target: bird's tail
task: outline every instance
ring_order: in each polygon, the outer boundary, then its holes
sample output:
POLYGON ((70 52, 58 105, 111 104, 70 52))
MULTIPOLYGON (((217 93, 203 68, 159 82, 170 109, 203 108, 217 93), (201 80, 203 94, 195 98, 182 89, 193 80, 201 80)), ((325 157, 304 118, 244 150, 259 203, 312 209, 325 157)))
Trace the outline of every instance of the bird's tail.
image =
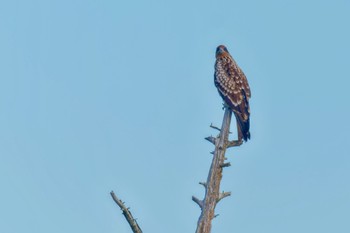
POLYGON ((239 130, 241 133, 240 139, 243 138, 245 142, 246 141, 249 139, 250 139, 250 134, 249 130, 250 126, 250 112, 249 103, 246 94, 244 90, 242 90, 242 94, 243 96, 244 102, 238 106, 239 108, 239 112, 235 112, 235 114, 237 121, 237 126, 239 129, 239 130))
POLYGON ((240 114, 235 113, 237 121, 237 125, 238 129, 239 138, 243 138, 244 141, 248 141, 246 140, 250 139, 250 134, 249 130, 250 126, 250 120, 248 116, 248 119, 244 121, 244 120, 240 114))

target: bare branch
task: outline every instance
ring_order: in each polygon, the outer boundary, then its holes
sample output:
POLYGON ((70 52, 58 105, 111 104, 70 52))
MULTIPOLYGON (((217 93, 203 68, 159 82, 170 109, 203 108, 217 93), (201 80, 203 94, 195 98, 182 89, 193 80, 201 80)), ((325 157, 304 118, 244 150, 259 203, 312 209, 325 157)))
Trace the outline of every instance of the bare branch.
POLYGON ((235 140, 231 141, 228 141, 227 146, 227 148, 233 147, 237 147, 241 145, 242 145, 243 141, 241 140, 235 140))
MULTIPOLYGON (((220 133, 221 131, 221 129, 219 127, 215 126, 211 123, 210 127, 219 131, 220 133)), ((229 131, 229 134, 231 134, 233 133, 229 131)))
POLYGON ((213 144, 216 145, 216 138, 212 136, 210 136, 208 137, 204 138, 213 144))
POLYGON ((113 191, 110 192, 110 193, 113 199, 123 212, 123 214, 125 217, 131 228, 134 233, 142 233, 142 231, 141 229, 134 218, 133 217, 129 209, 130 208, 127 208, 121 200, 115 195, 113 191))
POLYGON ((221 131, 221 129, 215 126, 211 123, 210 127, 219 131, 221 131))
POLYGON ((204 186, 205 189, 207 186, 206 182, 199 182, 199 184, 204 186))
POLYGON ((202 210, 203 207, 203 201, 198 199, 197 197, 193 196, 192 195, 192 200, 196 203, 197 203, 202 210))
POLYGON ((229 162, 225 163, 224 163, 219 166, 222 168, 231 166, 231 163, 229 162))
POLYGON ((231 192, 223 192, 219 194, 219 198, 217 199, 217 203, 224 198, 230 196, 231 194, 231 192))

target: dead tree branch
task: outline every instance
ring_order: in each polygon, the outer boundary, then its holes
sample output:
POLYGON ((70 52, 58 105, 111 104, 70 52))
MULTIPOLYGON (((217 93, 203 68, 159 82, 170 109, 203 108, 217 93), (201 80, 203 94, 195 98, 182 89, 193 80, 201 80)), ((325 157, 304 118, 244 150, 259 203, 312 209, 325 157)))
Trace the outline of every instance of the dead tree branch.
POLYGON ((216 126, 215 126, 211 123, 210 127, 219 131, 221 131, 221 129, 216 126))
POLYGON ((217 203, 224 198, 230 196, 231 194, 231 192, 223 192, 219 194, 219 199, 218 197, 217 203))
POLYGON ((205 189, 207 186, 206 182, 199 182, 199 184, 203 186, 205 189))
POLYGON ((217 140, 215 137, 211 136, 204 138, 210 142, 215 145, 217 140))
POLYGON ((241 145, 242 145, 243 141, 241 140, 242 141, 236 140, 232 140, 234 141, 229 141, 227 145, 227 148, 233 147, 237 147, 241 145))
POLYGON ((127 208, 121 200, 115 195, 113 191, 110 192, 110 193, 113 199, 123 212, 123 214, 125 217, 131 228, 134 233, 142 233, 142 231, 141 229, 134 218, 133 217, 129 209, 130 208, 127 208))
POLYGON ((196 203, 197 203, 202 210, 203 207, 203 201, 198 199, 197 197, 193 196, 192 195, 192 200, 196 203))
POLYGON ((225 163, 225 153, 227 148, 241 145, 243 141, 229 141, 228 139, 230 124, 231 123, 232 111, 226 107, 222 124, 221 129, 219 129, 212 125, 209 127, 219 130, 220 132, 219 136, 215 138, 211 136, 205 139, 209 141, 215 145, 215 150, 213 154, 212 164, 211 165, 205 187, 205 195, 204 200, 199 200, 198 198, 192 197, 192 200, 198 204, 201 208, 201 214, 198 221, 197 226, 196 233, 210 233, 211 229, 211 223, 212 219, 216 217, 215 212, 215 208, 217 203, 224 198, 232 194, 229 192, 220 192, 220 184, 222 177, 222 172, 223 168, 230 166, 230 163, 225 163))
POLYGON ((225 163, 224 163, 220 165, 222 168, 231 166, 231 163, 229 162, 225 163))
MULTIPOLYGON (((221 129, 211 123, 210 127, 219 131, 221 131, 221 129)), ((230 135, 232 132, 229 132, 230 135)))

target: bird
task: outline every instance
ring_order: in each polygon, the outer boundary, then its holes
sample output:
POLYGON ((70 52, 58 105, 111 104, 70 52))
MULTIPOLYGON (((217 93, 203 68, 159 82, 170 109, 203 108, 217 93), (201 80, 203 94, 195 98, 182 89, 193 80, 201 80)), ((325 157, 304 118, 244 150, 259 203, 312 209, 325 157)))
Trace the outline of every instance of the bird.
POLYGON ((219 45, 216 50, 216 57, 214 77, 214 83, 217 89, 225 104, 234 114, 237 122, 238 140, 242 141, 243 138, 246 142, 250 137, 250 113, 249 100, 251 97, 251 91, 247 79, 245 75, 241 69, 237 64, 224 45, 219 45))

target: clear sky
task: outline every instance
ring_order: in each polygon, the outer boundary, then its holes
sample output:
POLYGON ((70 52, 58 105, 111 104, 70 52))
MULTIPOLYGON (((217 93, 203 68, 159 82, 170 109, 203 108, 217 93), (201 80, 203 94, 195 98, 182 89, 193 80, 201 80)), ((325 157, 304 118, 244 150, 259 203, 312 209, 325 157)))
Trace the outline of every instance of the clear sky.
POLYGON ((108 194, 112 189, 129 206, 144 232, 163 233, 194 232, 200 211, 190 196, 204 197, 204 190, 197 182, 206 180, 213 148, 204 138, 216 132, 209 128, 210 123, 220 126, 223 114, 222 102, 213 83, 214 54, 217 45, 225 44, 248 78, 252 90, 251 109, 251 141, 238 148, 231 149, 226 153, 232 166, 224 170, 222 190, 232 192, 232 196, 219 203, 216 212, 220 216, 213 221, 213 232, 228 233, 350 232, 350 151, 350 104, 350 61, 349 1, 271 1, 184 1, 139 1, 45 0, 23 1, 17 0, 0 3, 0 218, 0 232, 13 233, 25 232, 40 233, 85 232, 122 233, 131 232, 121 213, 108 194))

